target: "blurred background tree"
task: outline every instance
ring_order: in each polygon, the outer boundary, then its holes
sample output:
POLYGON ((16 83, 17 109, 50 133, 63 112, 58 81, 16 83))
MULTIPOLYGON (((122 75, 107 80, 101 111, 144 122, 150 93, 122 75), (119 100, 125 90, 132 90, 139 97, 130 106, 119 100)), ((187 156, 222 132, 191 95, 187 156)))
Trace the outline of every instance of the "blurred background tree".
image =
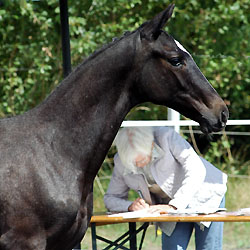
MULTIPOLYGON (((41 103, 63 78, 62 65, 60 30, 59 1, 55 0, 42 1, 10 0, 0 0, 0 117, 20 114, 41 103)), ((192 0, 175 0, 176 7, 172 18, 165 29, 182 43, 185 48, 190 51, 200 68, 228 105, 230 110, 230 119, 249 119, 250 93, 250 62, 248 41, 250 40, 249 14, 250 4, 248 0, 208 0, 204 1, 192 0)), ((166 0, 92 0, 78 1, 68 0, 71 43, 71 55, 73 67, 77 65, 96 49, 109 42, 115 37, 119 37, 127 30, 133 30, 165 8, 172 1, 166 0)), ((248 151, 250 144, 249 137, 241 136, 214 136, 212 141, 201 135, 196 135, 197 144, 201 152, 209 160, 229 173, 247 174, 249 170, 250 155, 248 151)), ((149 103, 145 103, 132 109, 126 118, 128 120, 163 120, 167 118, 167 108, 149 103)), ((250 131, 248 126, 236 126, 228 128, 232 131, 245 132, 250 131)), ((114 151, 111 151, 104 164, 104 169, 112 163, 111 159, 114 151)), ((191 141, 190 137, 186 135, 187 139, 191 141)))

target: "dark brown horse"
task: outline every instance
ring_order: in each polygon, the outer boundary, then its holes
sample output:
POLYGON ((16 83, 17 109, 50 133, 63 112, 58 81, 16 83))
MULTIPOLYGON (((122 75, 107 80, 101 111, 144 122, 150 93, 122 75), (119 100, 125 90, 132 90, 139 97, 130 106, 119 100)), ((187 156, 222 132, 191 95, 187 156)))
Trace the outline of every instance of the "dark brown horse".
POLYGON ((69 250, 81 240, 88 226, 92 211, 92 187, 94 179, 119 128, 125 116, 132 107, 142 102, 149 101, 173 108, 190 118, 200 123, 203 132, 208 133, 221 130, 226 124, 228 116, 227 108, 222 100, 203 75, 188 52, 176 41, 162 29, 166 22, 171 17, 174 6, 170 5, 167 9, 134 31, 113 42, 92 55, 70 74, 48 98, 39 106, 22 115, 0 120, 0 250, 69 250))

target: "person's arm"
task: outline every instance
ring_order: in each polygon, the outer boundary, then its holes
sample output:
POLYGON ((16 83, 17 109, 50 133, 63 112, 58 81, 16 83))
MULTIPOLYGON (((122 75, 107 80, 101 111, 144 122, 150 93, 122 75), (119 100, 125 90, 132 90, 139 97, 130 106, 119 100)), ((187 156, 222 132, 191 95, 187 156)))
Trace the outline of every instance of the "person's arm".
POLYGON ((108 189, 105 195, 104 196, 104 201, 106 208, 110 211, 118 211, 122 212, 124 211, 128 211, 128 207, 132 204, 132 203, 133 202, 128 200, 128 196, 129 188, 125 182, 123 176, 121 172, 124 166, 120 166, 119 164, 123 164, 120 162, 119 156, 116 154, 114 158, 114 165, 115 165, 109 185, 108 189))
POLYGON ((175 207, 178 209, 182 209, 187 207, 192 198, 199 189, 204 181, 206 174, 206 169, 201 159, 200 158, 188 142, 182 138, 179 134, 173 131, 168 138, 169 147, 172 154, 177 161, 178 161, 184 172, 184 179, 182 180, 181 187, 175 192, 173 199, 168 204, 175 207))
POLYGON ((104 201, 106 208, 110 211, 120 212, 129 211, 134 211, 146 208, 150 207, 149 206, 145 201, 145 200, 141 198, 137 198, 135 201, 129 201, 128 198, 129 187, 128 186, 125 182, 123 176, 124 175, 120 172, 123 170, 124 166, 122 166, 118 165, 121 164, 120 160, 117 154, 114 159, 114 163, 115 165, 107 192, 104 196, 104 201))
POLYGON ((174 210, 178 209, 177 208, 171 205, 167 204, 159 204, 157 205, 151 205, 149 208, 148 212, 154 213, 158 212, 157 213, 163 214, 168 213, 168 211, 174 210))

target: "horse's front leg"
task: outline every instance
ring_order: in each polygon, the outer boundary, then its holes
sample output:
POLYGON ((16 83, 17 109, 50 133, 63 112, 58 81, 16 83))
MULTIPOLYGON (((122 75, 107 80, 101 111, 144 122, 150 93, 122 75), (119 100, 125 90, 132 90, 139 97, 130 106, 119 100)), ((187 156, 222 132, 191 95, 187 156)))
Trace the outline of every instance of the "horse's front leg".
POLYGON ((3 250, 45 250, 46 248, 46 238, 45 233, 41 233, 43 232, 37 228, 34 232, 30 233, 25 230, 25 228, 21 227, 23 228, 15 229, 11 229, 4 233, 0 238, 0 249, 3 250))

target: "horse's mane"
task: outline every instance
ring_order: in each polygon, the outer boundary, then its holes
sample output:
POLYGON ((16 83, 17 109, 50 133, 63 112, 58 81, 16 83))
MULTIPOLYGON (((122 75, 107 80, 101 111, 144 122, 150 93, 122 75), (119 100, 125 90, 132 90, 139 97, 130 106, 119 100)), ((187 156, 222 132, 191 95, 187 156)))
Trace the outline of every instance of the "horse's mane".
POLYGON ((82 65, 93 59, 107 49, 111 47, 119 42, 126 37, 130 35, 136 31, 138 30, 136 30, 132 32, 128 31, 125 31, 122 36, 118 38, 119 37, 116 37, 112 38, 112 41, 108 43, 103 45, 102 47, 97 49, 87 58, 83 61, 82 65))
POLYGON ((112 38, 112 41, 106 44, 105 44, 100 48, 99 48, 93 52, 87 60, 89 59, 93 59, 91 58, 94 57, 98 55, 107 49, 111 47, 119 42, 126 37, 135 32, 125 31, 121 37, 116 37, 112 38))
POLYGON ((108 43, 103 45, 102 47, 97 49, 85 59, 84 58, 83 62, 78 65, 73 71, 76 72, 80 69, 87 63, 93 59, 104 51, 116 44, 122 40, 130 35, 135 33, 143 27, 147 22, 145 22, 136 29, 133 31, 125 31, 121 37, 114 37, 111 42, 108 43))
POLYGON ((94 51, 89 57, 85 59, 81 65, 82 65, 88 62, 88 61, 93 59, 107 49, 111 47, 119 42, 130 35, 133 34, 142 28, 147 22, 145 22, 136 29, 133 31, 125 31, 122 36, 118 38, 119 37, 114 37, 111 42, 108 43, 103 45, 102 47, 94 51))

